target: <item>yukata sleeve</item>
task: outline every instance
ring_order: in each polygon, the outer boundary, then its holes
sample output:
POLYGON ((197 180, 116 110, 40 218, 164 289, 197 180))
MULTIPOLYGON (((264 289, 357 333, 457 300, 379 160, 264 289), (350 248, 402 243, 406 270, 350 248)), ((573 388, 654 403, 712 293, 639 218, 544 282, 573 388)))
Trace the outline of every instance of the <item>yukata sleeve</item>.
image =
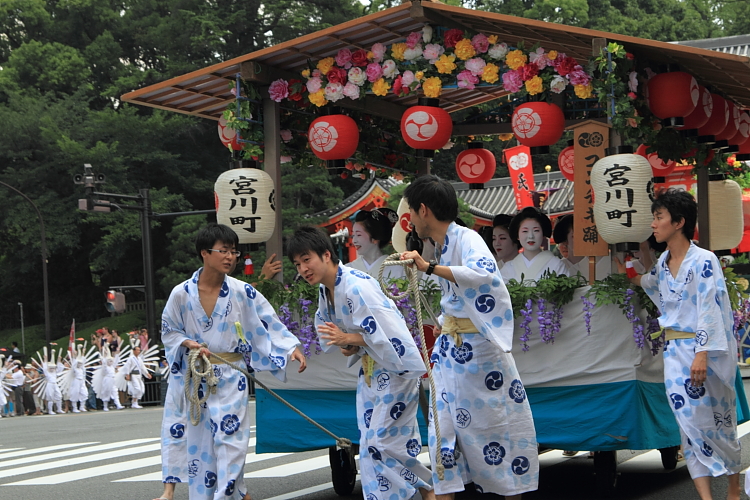
POLYGON ((169 364, 171 373, 176 374, 180 373, 184 375, 186 366, 185 358, 190 351, 181 345, 186 340, 194 340, 187 334, 185 326, 184 315, 186 311, 182 309, 187 300, 180 300, 180 294, 187 294, 182 285, 174 288, 169 298, 162 314, 161 335, 162 342, 165 347, 165 355, 169 364))
POLYGON ((401 374, 407 378, 418 378, 426 372, 424 362, 402 315, 380 290, 375 280, 364 280, 352 289, 352 295, 347 298, 353 302, 351 319, 357 332, 361 334, 366 345, 366 351, 377 363, 387 370, 401 374))
POLYGON ((507 352, 512 349, 513 321, 513 312, 509 294, 499 272, 495 261, 480 236, 474 232, 466 232, 461 243, 461 266, 450 266, 456 283, 465 313, 473 322, 480 334, 507 352))
POLYGON ((659 263, 651 267, 649 272, 641 276, 640 284, 653 303, 661 310, 661 301, 659 298, 660 293, 659 282, 661 263, 659 263))
POLYGON ((242 327, 245 337, 252 347, 252 352, 250 357, 252 368, 258 371, 268 371, 280 381, 286 382, 286 368, 291 354, 300 343, 297 337, 291 333, 281 321, 267 299, 250 285, 245 284, 245 308, 242 327))
POLYGON ((693 271, 698 278, 693 281, 698 285, 690 288, 691 300, 695 297, 697 309, 696 344, 695 351, 729 351, 729 341, 728 336, 732 334, 733 324, 729 322, 731 314, 727 312, 730 306, 723 275, 718 260, 709 258, 701 259, 694 266, 693 271))
POLYGON ((333 345, 328 345, 327 341, 321 339, 318 327, 325 325, 326 322, 333 322, 333 321, 328 312, 326 304, 326 298, 323 286, 321 286, 319 290, 318 299, 318 308, 315 315, 314 321, 314 325, 318 341, 322 350, 327 353, 338 349, 338 347, 333 345))

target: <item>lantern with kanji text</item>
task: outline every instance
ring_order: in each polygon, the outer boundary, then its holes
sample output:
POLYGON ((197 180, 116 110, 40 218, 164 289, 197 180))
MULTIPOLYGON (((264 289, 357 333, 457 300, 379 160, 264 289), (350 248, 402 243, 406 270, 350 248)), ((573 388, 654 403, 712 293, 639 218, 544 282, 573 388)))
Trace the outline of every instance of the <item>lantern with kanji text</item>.
POLYGON ((652 169, 650 163, 642 156, 632 153, 632 148, 625 146, 610 148, 606 152, 615 153, 598 160, 592 167, 590 180, 594 198, 594 216, 599 234, 608 244, 616 244, 618 251, 638 249, 640 243, 647 240, 652 233, 650 225, 653 219, 650 207, 652 202, 652 169))
POLYGON ((484 148, 483 143, 479 142, 469 142, 468 149, 458 154, 456 161, 456 170, 458 175, 461 180, 469 185, 471 189, 483 189, 484 183, 489 181, 493 177, 496 170, 496 158, 492 152, 484 148))
POLYGON ((561 137, 564 131, 565 123, 564 115, 560 107, 554 104, 545 102, 529 102, 519 105, 514 111, 512 117, 512 130, 518 141, 527 147, 534 148, 531 154, 544 154, 549 152, 549 146, 556 143, 561 137))
POLYGON ((716 141, 715 136, 720 133, 726 128, 729 118, 729 107, 726 100, 717 94, 712 93, 711 96, 713 103, 712 114, 706 123, 698 129, 698 134, 697 143, 713 144, 716 141))
POLYGON ((660 73, 648 81, 648 107, 654 115, 674 126, 683 126, 684 118, 692 113, 699 102, 700 92, 696 79, 690 74, 679 71, 660 73))
POLYGON ((237 168, 223 172, 217 179, 214 186, 215 202, 217 222, 229 226, 237 233, 240 243, 257 243, 264 242, 270 239, 275 227, 275 188, 273 180, 265 171, 255 168, 237 168))
POLYGON ((558 166, 560 171, 566 179, 572 182, 574 181, 575 154, 574 149, 573 140, 568 140, 568 146, 561 151, 558 157, 558 166))
POLYGON ((439 100, 432 98, 418 98, 418 106, 413 106, 407 109, 402 116, 400 127, 404 141, 411 147, 418 150, 425 157, 434 157, 434 151, 443 147, 449 142, 453 128, 452 118, 446 111, 439 107, 439 100))

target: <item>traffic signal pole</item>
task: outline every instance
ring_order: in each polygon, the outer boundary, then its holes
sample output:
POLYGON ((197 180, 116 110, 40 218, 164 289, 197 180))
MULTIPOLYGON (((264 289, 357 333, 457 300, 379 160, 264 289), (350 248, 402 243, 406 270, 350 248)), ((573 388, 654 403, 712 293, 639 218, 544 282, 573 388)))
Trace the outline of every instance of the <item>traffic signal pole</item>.
POLYGON ((139 189, 142 205, 142 209, 140 214, 142 239, 144 278, 146 301, 147 326, 150 345, 157 345, 160 339, 160 333, 156 330, 155 317, 155 297, 154 286, 153 257, 151 239, 151 206, 148 189, 139 189))

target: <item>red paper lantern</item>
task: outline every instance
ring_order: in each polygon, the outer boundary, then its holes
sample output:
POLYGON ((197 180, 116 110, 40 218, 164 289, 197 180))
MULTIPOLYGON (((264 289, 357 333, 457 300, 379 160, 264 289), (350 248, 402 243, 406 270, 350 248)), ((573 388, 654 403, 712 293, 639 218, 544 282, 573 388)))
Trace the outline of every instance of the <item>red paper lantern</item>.
POLYGON ((733 137, 728 140, 730 145, 740 146, 746 143, 750 138, 750 115, 747 111, 740 112, 739 124, 737 132, 733 137))
POLYGON ((458 154, 456 161, 456 170, 459 177, 462 181, 469 184, 473 188, 478 188, 493 177, 496 170, 496 159, 494 155, 491 151, 484 149, 482 143, 470 143, 468 149, 458 154))
POLYGON ((654 177, 665 177, 671 173, 676 166, 675 162, 670 160, 668 163, 665 163, 659 158, 657 153, 647 153, 648 145, 641 145, 636 149, 636 154, 646 158, 650 163, 654 177))
POLYGON ((575 163, 574 146, 568 146, 561 151, 558 157, 558 165, 560 171, 566 179, 572 182, 574 181, 574 169, 575 163))
POLYGON ((715 141, 727 141, 737 133, 739 125, 740 111, 734 103, 734 102, 728 100, 726 101, 729 111, 729 118, 726 126, 722 132, 715 134, 715 141))
POLYGON ((535 147, 548 146, 556 143, 560 138, 564 130, 565 120, 563 112, 557 105, 544 102, 529 102, 516 107, 512 116, 512 131, 520 143, 529 147, 535 147))
POLYGON ((699 97, 698 104, 695 108, 694 111, 684 118, 684 126, 679 128, 683 130, 697 129, 705 125, 708 121, 712 113, 713 107, 713 100, 710 92, 703 86, 699 85, 700 96, 699 97))
POLYGON ((666 119, 676 117, 685 117, 691 114, 699 102, 700 92, 698 84, 693 76, 684 72, 677 71, 655 75, 648 83, 648 102, 649 108, 654 115, 661 119, 666 119))
POLYGON ((359 132, 356 122, 351 118, 345 115, 336 114, 319 117, 312 122, 308 130, 308 140, 313 153, 319 158, 325 160, 344 160, 352 156, 356 151, 359 140, 359 132))
POLYGON ((236 151, 242 150, 242 144, 238 142, 239 138, 236 130, 226 126, 227 123, 223 116, 218 123, 218 131, 219 137, 222 143, 226 147, 230 147, 236 151))
POLYGON ((735 158, 740 161, 750 161, 750 140, 746 140, 743 144, 739 145, 739 150, 736 154, 735 158))
POLYGON ((714 137, 725 129, 729 119, 729 108, 726 100, 721 96, 712 93, 711 95, 713 102, 713 108, 711 116, 704 126, 698 128, 698 132, 699 136, 709 136, 714 137))
POLYGON ((453 123, 449 114, 437 105, 437 99, 419 99, 420 103, 434 103, 434 105, 419 105, 408 108, 401 117, 401 132, 404 140, 411 148, 422 150, 434 150, 442 148, 450 139, 452 133, 453 123))

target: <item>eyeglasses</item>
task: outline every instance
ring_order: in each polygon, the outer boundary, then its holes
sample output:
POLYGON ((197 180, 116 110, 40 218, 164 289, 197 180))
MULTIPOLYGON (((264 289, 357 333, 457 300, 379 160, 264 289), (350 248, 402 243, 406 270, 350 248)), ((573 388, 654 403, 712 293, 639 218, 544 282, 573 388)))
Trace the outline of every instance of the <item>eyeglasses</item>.
POLYGON ((240 257, 241 253, 240 251, 232 251, 224 249, 207 249, 208 251, 213 252, 217 252, 221 254, 222 256, 226 256, 228 254, 233 257, 238 258, 240 257))

